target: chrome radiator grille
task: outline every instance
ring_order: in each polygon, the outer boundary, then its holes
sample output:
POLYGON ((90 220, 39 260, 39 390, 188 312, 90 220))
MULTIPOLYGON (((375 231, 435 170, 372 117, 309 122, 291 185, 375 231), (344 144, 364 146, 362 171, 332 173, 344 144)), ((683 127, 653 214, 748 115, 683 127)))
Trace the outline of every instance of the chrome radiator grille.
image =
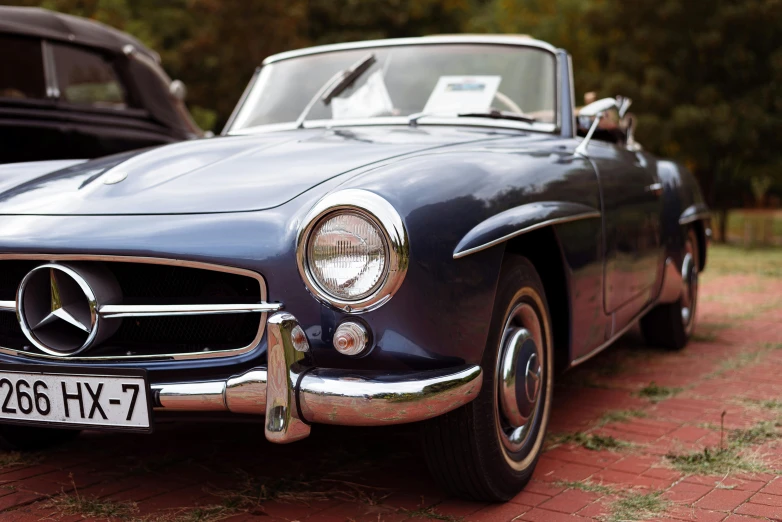
POLYGON ((51 262, 90 269, 96 264, 106 268, 121 290, 121 300, 96 306, 100 319, 120 322, 113 334, 74 356, 64 356, 69 360, 103 360, 149 358, 172 358, 177 359, 219 357, 247 352, 257 346, 263 334, 267 312, 277 310, 281 306, 266 303, 266 287, 263 278, 255 272, 207 264, 149 258, 86 256, 0 256, 0 352, 36 357, 51 357, 36 347, 24 333, 15 313, 18 289, 25 276, 37 267, 51 262))

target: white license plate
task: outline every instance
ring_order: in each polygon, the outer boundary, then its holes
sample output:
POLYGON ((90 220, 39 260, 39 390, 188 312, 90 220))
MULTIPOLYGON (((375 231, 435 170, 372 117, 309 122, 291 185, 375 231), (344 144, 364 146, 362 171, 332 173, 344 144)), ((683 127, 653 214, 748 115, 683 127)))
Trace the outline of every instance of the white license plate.
POLYGON ((110 375, 71 373, 43 373, 0 370, 0 423, 3 419, 15 422, 55 425, 66 425, 106 427, 147 431, 151 428, 148 388, 144 377, 137 375, 110 375))

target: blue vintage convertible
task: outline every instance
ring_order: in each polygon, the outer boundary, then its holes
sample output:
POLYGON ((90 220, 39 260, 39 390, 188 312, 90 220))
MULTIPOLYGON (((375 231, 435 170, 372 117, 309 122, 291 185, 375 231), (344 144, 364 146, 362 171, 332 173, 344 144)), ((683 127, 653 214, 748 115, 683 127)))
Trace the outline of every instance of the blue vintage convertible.
POLYGON ((556 375, 602 351, 638 321, 650 343, 674 350, 684 347, 694 330, 699 274, 705 263, 710 217, 695 178, 680 165, 648 154, 635 140, 629 98, 606 98, 576 110, 568 52, 523 36, 438 36, 322 46, 270 56, 259 68, 221 136, 84 161, 47 161, 0 167, 0 433, 4 445, 28 450, 59 442, 85 428, 150 431, 157 423, 179 419, 240 417, 262 421, 268 441, 286 443, 307 437, 314 423, 366 426, 419 422, 427 460, 434 476, 453 494, 479 499, 508 500, 527 483, 542 449, 556 375))

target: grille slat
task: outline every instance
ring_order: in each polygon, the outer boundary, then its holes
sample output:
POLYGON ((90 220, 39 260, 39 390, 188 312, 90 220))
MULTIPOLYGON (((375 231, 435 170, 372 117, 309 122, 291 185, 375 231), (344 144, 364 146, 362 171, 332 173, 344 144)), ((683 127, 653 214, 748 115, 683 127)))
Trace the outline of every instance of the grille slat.
MULTIPOLYGON (((89 359, 152 357, 172 356, 178 358, 224 356, 252 349, 262 336, 266 313, 224 313, 212 315, 129 317, 111 320, 123 322, 111 337, 79 354, 78 358, 89 359)), ((266 297, 264 281, 259 275, 248 271, 195 263, 183 267, 180 261, 152 260, 145 258, 143 263, 130 258, 104 260, 98 257, 83 256, 67 259, 63 256, 57 256, 56 262, 85 264, 100 263, 110 271, 119 283, 123 296, 121 303, 101 303, 116 305, 243 305, 262 303, 266 297)), ((42 256, 38 259, 4 259, 0 255, 0 300, 14 300, 19 283, 30 270, 53 259, 42 256)), ((29 355, 44 355, 24 336, 14 313, 0 312, 0 346, 7 349, 24 352, 29 355)))

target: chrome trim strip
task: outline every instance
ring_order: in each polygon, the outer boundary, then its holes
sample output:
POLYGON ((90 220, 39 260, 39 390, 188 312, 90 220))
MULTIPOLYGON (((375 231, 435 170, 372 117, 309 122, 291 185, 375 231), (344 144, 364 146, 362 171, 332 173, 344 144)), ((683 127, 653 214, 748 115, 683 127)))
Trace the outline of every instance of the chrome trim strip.
MULTIPOLYGON (((264 279, 259 273, 249 270, 202 262, 174 259, 110 255, 76 254, 0 254, 0 260, 28 260, 48 262, 65 261, 94 261, 156 264, 196 268, 240 275, 253 278, 259 283, 261 302, 265 303, 267 299, 267 287, 264 279)), ((81 357, 68 357, 68 361, 81 361, 85 362, 98 361, 153 360, 160 359, 179 360, 220 358, 244 354, 250 352, 259 346, 264 334, 267 320, 267 312, 261 312, 258 331, 255 337, 247 346, 230 350, 218 350, 207 352, 171 354, 81 357)), ((61 357, 16 350, 5 347, 0 347, 0 353, 15 356, 46 359, 62 360, 61 357)))
POLYGON ((172 316, 213 315, 244 313, 258 313, 277 312, 283 308, 282 303, 259 303, 255 304, 235 304, 189 305, 102 305, 98 311, 99 316, 108 319, 114 318, 135 317, 172 316))
POLYGON ((523 228, 499 238, 478 246, 462 251, 454 252, 453 259, 459 259, 469 255, 492 247, 524 234, 549 226, 558 225, 584 219, 600 218, 602 214, 598 211, 593 211, 574 215, 546 220, 527 227, 523 228))
POLYGON ((264 65, 299 57, 338 51, 400 46, 448 44, 487 44, 525 47, 543 50, 556 54, 556 48, 548 43, 528 37, 519 36, 497 35, 434 35, 430 36, 375 40, 341 43, 311 47, 279 53, 266 58, 261 64, 264 65))
POLYGON ((0 312, 16 312, 16 302, 14 301, 0 301, 0 312))
POLYGON ((304 219, 297 235, 297 250, 296 255, 299 272, 309 292, 317 299, 326 304, 349 313, 363 313, 380 307, 394 295, 403 282, 409 263, 409 239, 402 218, 389 202, 377 194, 361 189, 346 189, 329 194, 316 203, 304 219), (385 279, 371 295, 355 301, 342 300, 329 295, 318 285, 311 273, 306 259, 307 243, 312 230, 326 215, 340 210, 351 210, 359 213, 375 222, 385 239, 388 250, 388 269, 385 279))

